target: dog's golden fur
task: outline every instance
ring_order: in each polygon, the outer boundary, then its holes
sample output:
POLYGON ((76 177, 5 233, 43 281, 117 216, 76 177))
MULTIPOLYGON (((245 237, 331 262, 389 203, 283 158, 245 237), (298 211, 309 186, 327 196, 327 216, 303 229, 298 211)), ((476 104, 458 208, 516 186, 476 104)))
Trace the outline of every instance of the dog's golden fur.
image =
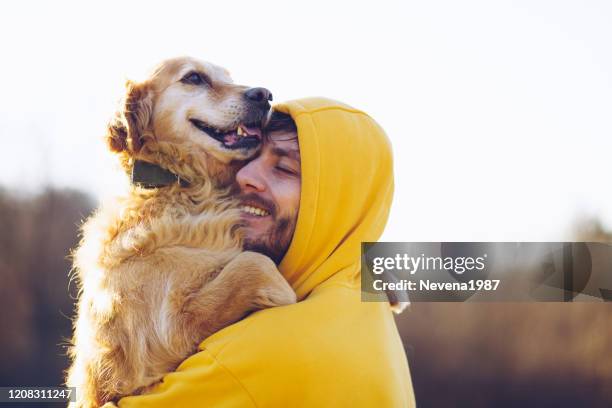
POLYGON ((255 309, 294 303, 295 295, 272 261, 262 255, 241 250, 238 203, 230 196, 230 187, 240 160, 246 160, 256 152, 256 148, 226 149, 219 141, 207 136, 189 121, 194 117, 220 130, 232 129, 254 115, 251 108, 244 104, 245 87, 234 85, 223 68, 186 58, 164 61, 145 82, 129 83, 123 107, 109 126, 107 138, 110 149, 117 153, 124 168, 129 172, 135 159, 154 163, 190 182, 187 188, 179 184, 155 189, 144 189, 133 186, 129 194, 99 209, 83 226, 81 243, 74 254, 74 264, 80 291, 71 355, 73 362, 68 372, 67 385, 76 387, 79 407, 92 407, 115 401, 122 396, 141 392, 172 370, 195 349, 201 340, 255 309), (206 75, 209 82, 204 88, 183 83, 180 78, 193 71, 206 75))

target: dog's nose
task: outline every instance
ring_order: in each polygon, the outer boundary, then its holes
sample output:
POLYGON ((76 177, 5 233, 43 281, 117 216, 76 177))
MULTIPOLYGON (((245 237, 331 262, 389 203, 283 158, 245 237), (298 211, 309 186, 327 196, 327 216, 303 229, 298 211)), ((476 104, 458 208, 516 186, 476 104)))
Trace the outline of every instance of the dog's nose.
POLYGON ((272 101, 273 98, 271 93, 268 89, 261 87, 254 87, 256 88, 251 88, 245 91, 245 97, 250 101, 262 104, 263 103, 267 103, 268 101, 272 101))

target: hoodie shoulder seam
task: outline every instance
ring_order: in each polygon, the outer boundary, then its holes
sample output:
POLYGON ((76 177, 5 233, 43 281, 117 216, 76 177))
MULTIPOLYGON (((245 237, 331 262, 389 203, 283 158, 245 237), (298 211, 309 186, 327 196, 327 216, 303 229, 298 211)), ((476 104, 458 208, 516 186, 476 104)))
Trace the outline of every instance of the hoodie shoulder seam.
POLYGON ((210 356, 214 361, 222 370, 226 372, 226 373, 244 392, 248 397, 252 403, 253 407, 257 408, 258 406, 254 398, 243 383, 239 380, 233 372, 220 362, 216 355, 212 353, 208 350, 206 350, 210 356))

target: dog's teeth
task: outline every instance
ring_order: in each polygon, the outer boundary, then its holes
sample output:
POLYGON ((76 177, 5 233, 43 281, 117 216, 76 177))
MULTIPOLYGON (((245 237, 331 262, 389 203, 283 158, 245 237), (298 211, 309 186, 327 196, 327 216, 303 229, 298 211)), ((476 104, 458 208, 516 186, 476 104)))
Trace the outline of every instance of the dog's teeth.
POLYGON ((244 135, 244 131, 243 131, 242 127, 239 126, 237 129, 237 131, 236 131, 238 136, 242 136, 244 135))

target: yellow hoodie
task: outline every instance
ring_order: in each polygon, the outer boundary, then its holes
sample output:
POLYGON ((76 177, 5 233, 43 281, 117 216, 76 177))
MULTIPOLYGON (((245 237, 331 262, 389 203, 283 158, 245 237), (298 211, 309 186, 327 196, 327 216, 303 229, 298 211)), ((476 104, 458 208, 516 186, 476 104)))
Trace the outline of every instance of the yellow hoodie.
POLYGON ((367 115, 346 105, 322 98, 309 98, 278 105, 274 109, 290 114, 297 124, 302 168, 302 186, 298 219, 292 243, 279 268, 298 295, 298 304, 259 311, 209 337, 200 344, 198 353, 188 358, 148 395, 122 398, 120 408, 145 407, 409 407, 416 405, 406 357, 388 304, 360 302, 360 242, 377 240, 385 227, 393 193, 392 153, 389 142, 382 129, 367 115))

